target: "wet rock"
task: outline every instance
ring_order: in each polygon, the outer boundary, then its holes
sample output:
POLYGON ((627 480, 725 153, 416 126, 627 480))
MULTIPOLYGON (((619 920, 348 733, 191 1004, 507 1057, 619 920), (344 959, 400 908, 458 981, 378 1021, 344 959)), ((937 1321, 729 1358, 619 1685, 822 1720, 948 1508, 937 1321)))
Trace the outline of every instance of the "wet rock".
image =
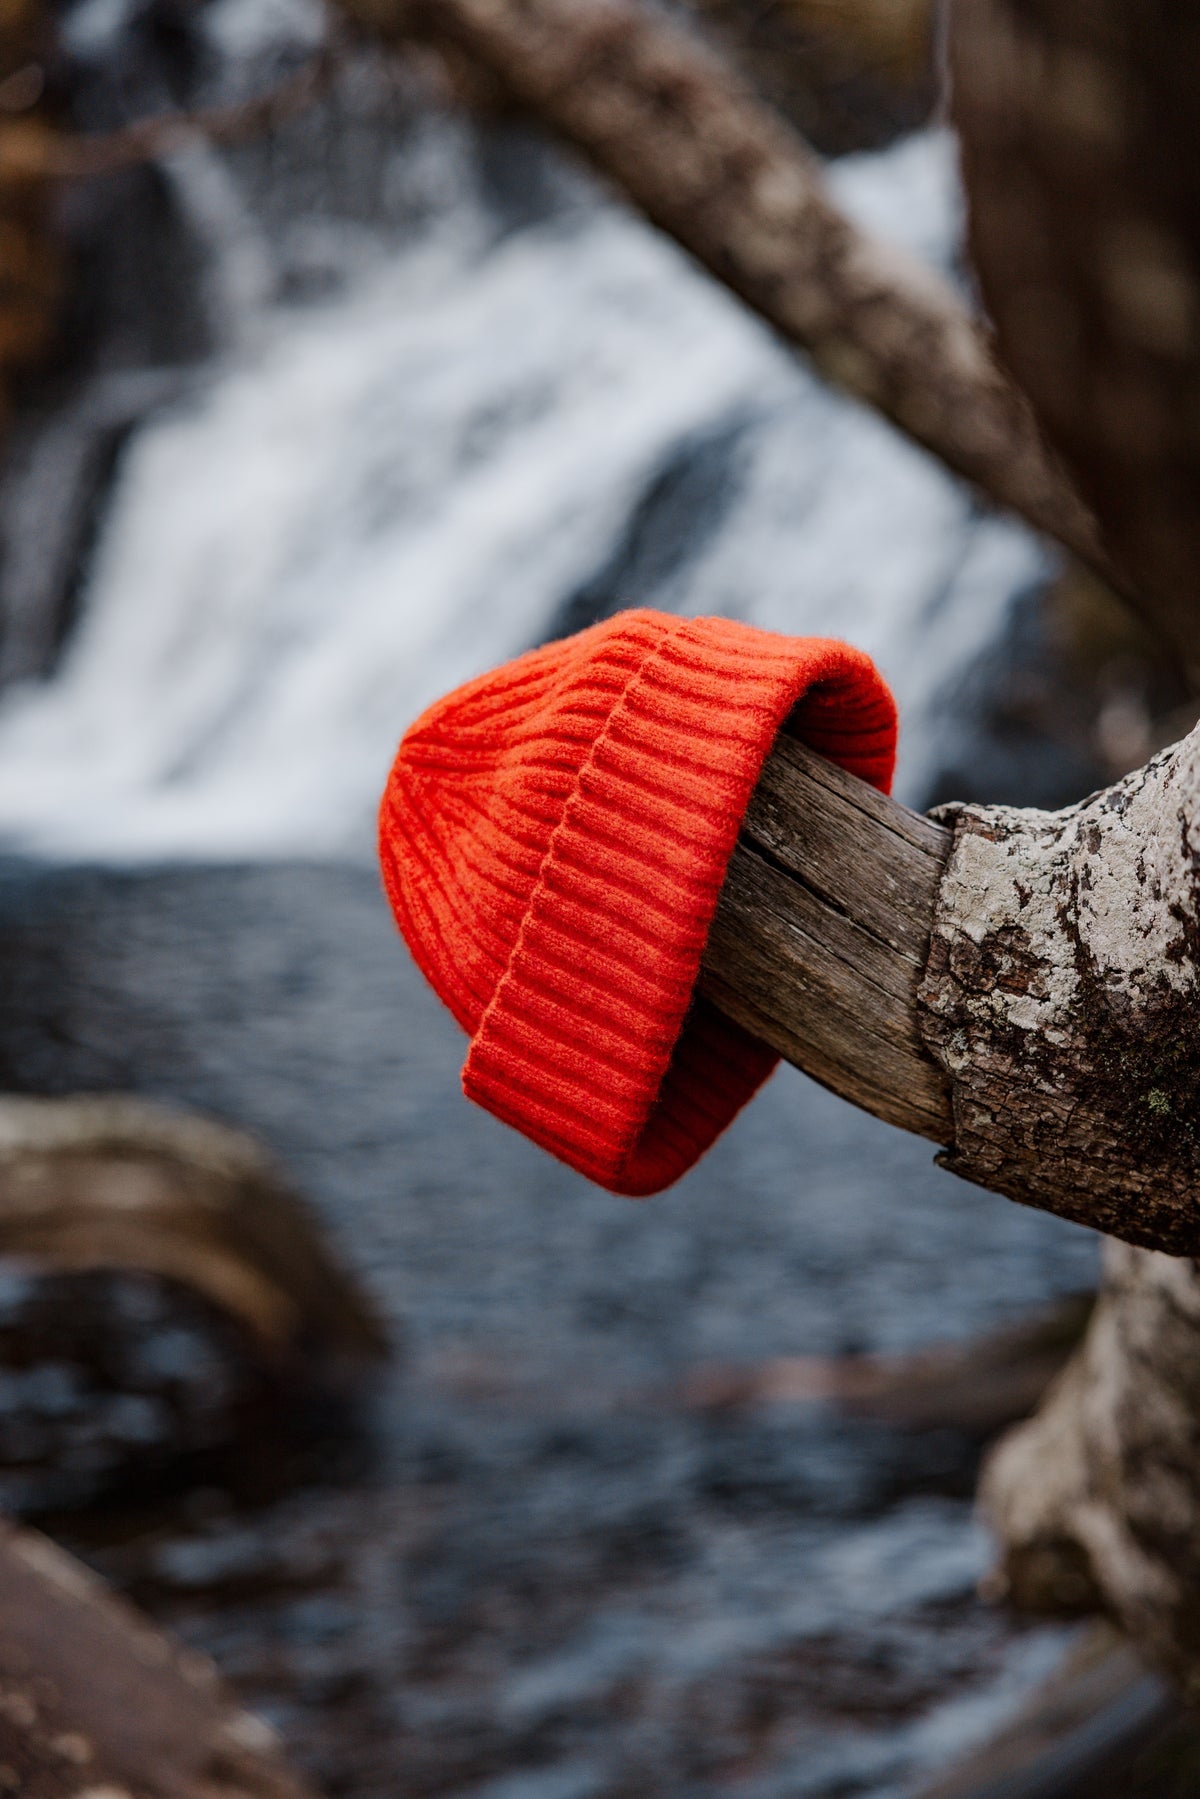
POLYGON ((354 1389, 343 1379, 323 1382, 317 1366, 302 1374, 272 1362, 228 1315, 180 1283, 118 1270, 56 1275, 11 1264, 0 1272, 0 1508, 26 1516, 71 1509, 135 1490, 143 1499, 198 1481, 234 1479, 241 1489, 275 1490, 296 1476, 336 1410, 353 1409, 354 1389))
POLYGON ((119 1486, 196 1474, 197 1461, 252 1444, 242 1463, 270 1471, 288 1462, 287 1446, 333 1406, 344 1411, 387 1349, 384 1332, 363 1290, 336 1260, 315 1220, 247 1136, 189 1113, 116 1096, 58 1100, 0 1099, 0 1502, 22 1511, 77 1505, 119 1486))

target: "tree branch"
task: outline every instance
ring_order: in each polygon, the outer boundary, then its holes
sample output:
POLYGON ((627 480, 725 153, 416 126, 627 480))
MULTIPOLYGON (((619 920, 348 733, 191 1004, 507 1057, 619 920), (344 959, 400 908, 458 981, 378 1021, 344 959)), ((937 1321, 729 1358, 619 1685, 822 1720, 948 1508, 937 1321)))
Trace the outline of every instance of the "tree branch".
POLYGON ((764 771, 726 881, 706 954, 703 985, 714 1002, 804 1070, 863 1108, 944 1145, 943 1165, 988 1188, 1150 1248, 1191 1256, 1200 1251, 1200 1062, 1193 1051, 1200 1025, 1200 730, 1117 785, 1061 813, 969 806, 942 809, 943 825, 921 818, 782 737, 764 771))
POLYGON ((470 53, 516 99, 572 142, 650 218, 813 361, 828 380, 876 408, 994 503, 1015 512, 1112 578, 1093 517, 1042 441, 1026 399, 996 364, 984 333, 953 289, 912 257, 861 232, 832 204, 817 159, 795 132, 691 34, 621 0, 342 0, 357 21, 391 38, 416 31, 470 53))
POLYGON ((950 832, 882 795, 785 735, 766 765, 727 876, 706 952, 702 986, 720 1008, 822 1083, 883 1119, 945 1145, 953 1132, 949 1081, 930 1056, 921 1033, 917 1003, 940 880, 951 845, 950 832))

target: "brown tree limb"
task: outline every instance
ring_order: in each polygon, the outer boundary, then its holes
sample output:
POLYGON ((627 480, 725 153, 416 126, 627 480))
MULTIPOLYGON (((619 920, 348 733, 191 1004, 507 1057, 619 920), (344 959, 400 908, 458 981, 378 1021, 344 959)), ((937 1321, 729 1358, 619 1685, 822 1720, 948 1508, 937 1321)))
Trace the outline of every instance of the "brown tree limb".
POLYGON ((806 144, 719 59, 684 29, 623 0, 342 0, 358 22, 391 38, 417 32, 466 52, 489 70, 505 91, 575 145, 649 217, 814 362, 828 380, 876 408, 994 503, 1014 512, 1111 576, 1094 519, 1042 441, 1027 401, 994 361, 985 333, 949 285, 909 255, 862 232, 839 211, 827 193, 819 163, 806 144))
POLYGON ((917 1004, 940 877, 950 848, 950 834, 784 736, 764 769, 722 892, 705 959, 703 989, 723 1010, 790 1060, 853 1102, 890 1122, 942 1143, 952 1140, 949 1082, 928 1053, 921 1032, 917 1004))

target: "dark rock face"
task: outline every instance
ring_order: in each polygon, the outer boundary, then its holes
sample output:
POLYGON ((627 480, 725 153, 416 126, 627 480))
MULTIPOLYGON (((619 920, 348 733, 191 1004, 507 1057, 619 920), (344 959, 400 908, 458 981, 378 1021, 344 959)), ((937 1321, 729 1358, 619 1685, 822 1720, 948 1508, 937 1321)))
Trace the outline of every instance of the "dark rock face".
POLYGON ((272 1494, 311 1474, 318 1443, 321 1461, 338 1451, 324 1440, 336 1419, 339 1435, 355 1439, 363 1383, 344 1367, 278 1363, 224 1311, 182 1283, 131 1271, 50 1272, 28 1263, 0 1261, 0 1510, 42 1517, 99 1504, 170 1503, 194 1488, 230 1482, 247 1494, 272 1494))

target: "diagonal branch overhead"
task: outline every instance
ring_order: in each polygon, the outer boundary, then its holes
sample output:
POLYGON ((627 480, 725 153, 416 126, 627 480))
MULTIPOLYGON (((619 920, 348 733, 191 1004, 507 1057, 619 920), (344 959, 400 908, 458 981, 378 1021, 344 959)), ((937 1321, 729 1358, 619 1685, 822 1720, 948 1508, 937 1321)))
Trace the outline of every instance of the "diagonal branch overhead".
POLYGON ((352 17, 386 37, 417 32, 466 52, 489 70, 505 91, 575 145, 649 217, 814 362, 827 379, 880 411, 996 505, 1012 511, 1106 573, 1110 572, 1094 518, 1041 438, 1028 402, 996 362, 984 331, 954 289, 913 257, 864 233, 841 213, 827 192, 818 160, 801 138, 690 32, 626 0, 342 0, 352 17))

